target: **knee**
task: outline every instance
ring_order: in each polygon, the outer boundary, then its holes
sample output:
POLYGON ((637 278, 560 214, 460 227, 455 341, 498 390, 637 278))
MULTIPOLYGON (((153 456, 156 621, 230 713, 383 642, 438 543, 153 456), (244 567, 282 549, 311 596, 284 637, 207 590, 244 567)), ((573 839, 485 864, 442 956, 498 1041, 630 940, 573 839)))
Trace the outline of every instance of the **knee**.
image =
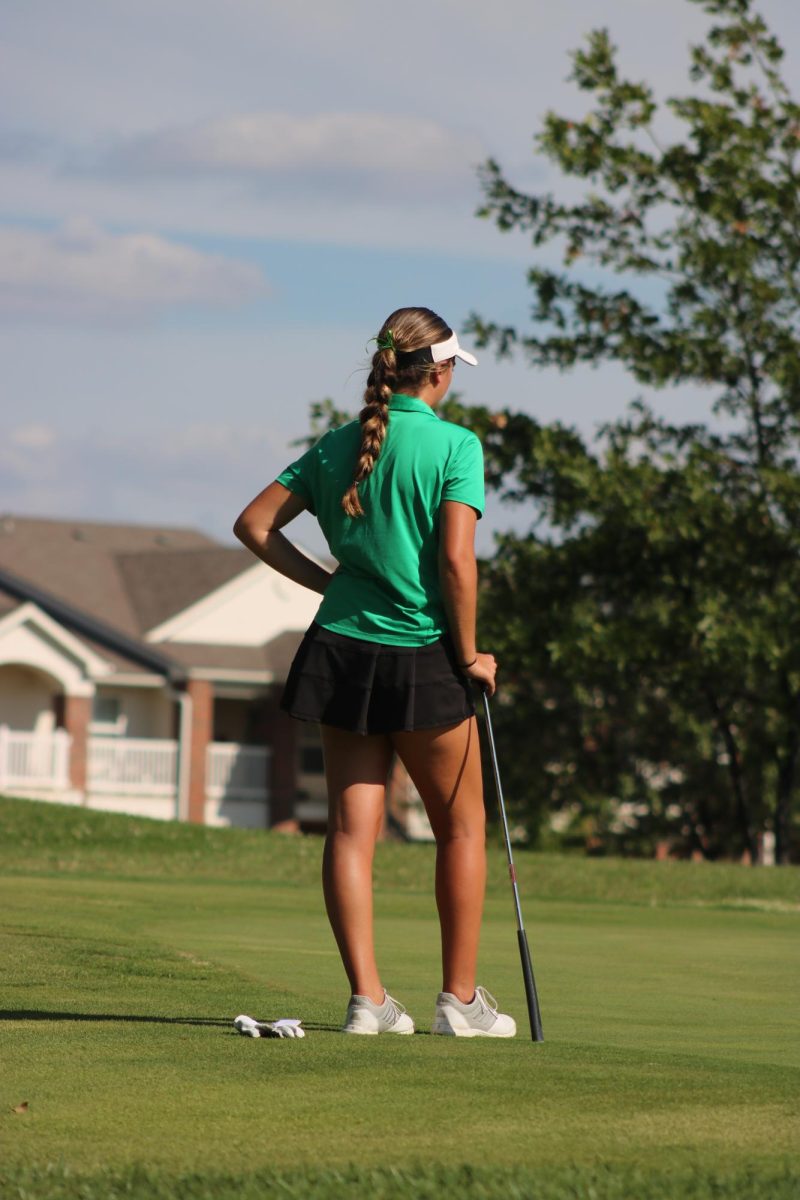
POLYGON ((454 843, 468 843, 471 847, 485 845, 486 831, 485 815, 481 814, 467 820, 459 819, 449 821, 433 830, 438 847, 454 843))
POLYGON ((345 826, 335 826, 328 829, 325 841, 326 850, 330 853, 335 852, 355 853, 373 855, 380 828, 366 827, 352 828, 345 826))

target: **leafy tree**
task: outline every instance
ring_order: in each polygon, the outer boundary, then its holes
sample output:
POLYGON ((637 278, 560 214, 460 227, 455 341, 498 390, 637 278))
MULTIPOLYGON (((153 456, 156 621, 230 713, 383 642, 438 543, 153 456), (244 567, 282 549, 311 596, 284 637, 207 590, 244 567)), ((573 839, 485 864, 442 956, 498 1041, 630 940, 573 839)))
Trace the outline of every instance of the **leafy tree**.
POLYGON ((800 478, 797 471, 800 406, 800 200, 798 170, 800 111, 781 74, 782 49, 748 0, 690 0, 716 19, 705 43, 691 50, 692 93, 665 102, 684 134, 671 142, 659 134, 662 112, 648 84, 622 79, 607 31, 595 31, 574 58, 573 80, 593 104, 582 119, 548 114, 537 146, 565 173, 588 183, 578 203, 517 191, 493 161, 483 169, 484 215, 504 230, 525 229, 536 248, 553 244, 563 255, 562 269, 536 265, 528 273, 535 298, 531 333, 472 317, 473 335, 500 356, 521 353, 533 368, 619 361, 640 384, 655 388, 690 383, 708 388, 723 429, 670 425, 638 402, 589 449, 574 432, 517 414, 451 406, 448 415, 475 427, 485 438, 490 485, 509 501, 534 501, 537 519, 528 537, 502 537, 488 574, 484 616, 505 664, 501 730, 513 743, 517 791, 536 778, 544 803, 574 807, 608 829, 607 797, 626 803, 650 838, 677 829, 707 855, 756 849, 756 835, 771 819, 779 861, 787 861, 800 746, 800 478))
POLYGON ((624 424, 608 432, 605 446, 593 456, 570 430, 542 426, 521 414, 495 413, 450 403, 446 416, 469 423, 484 439, 490 482, 509 500, 534 495, 546 532, 503 536, 483 570, 482 634, 502 659, 502 708, 498 720, 512 779, 508 794, 520 796, 534 828, 544 805, 578 810, 583 831, 604 836, 620 823, 620 804, 639 813, 623 840, 642 853, 668 833, 683 835, 689 847, 713 856, 746 848, 755 855, 755 831, 765 825, 763 775, 770 710, 752 678, 761 665, 751 631, 755 620, 767 632, 769 615, 744 609, 744 596, 731 611, 725 596, 737 595, 745 550, 753 578, 759 569, 768 579, 776 547, 756 505, 746 522, 749 501, 737 475, 721 487, 725 459, 714 445, 702 446, 697 431, 682 431, 693 441, 682 459, 663 445, 679 436, 640 412, 637 417, 638 458, 630 460, 624 424))

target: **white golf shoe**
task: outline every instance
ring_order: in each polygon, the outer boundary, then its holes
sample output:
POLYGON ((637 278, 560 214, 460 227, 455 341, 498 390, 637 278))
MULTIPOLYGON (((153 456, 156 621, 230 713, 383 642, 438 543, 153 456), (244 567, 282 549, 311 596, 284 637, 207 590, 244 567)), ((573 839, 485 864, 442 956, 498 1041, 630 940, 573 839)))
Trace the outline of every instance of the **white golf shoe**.
POLYGON ((441 992, 437 998, 432 1034, 461 1037, 493 1037, 510 1038, 516 1035, 516 1024, 512 1017, 498 1012, 496 1000, 483 987, 477 987, 473 1001, 464 1003, 451 993, 441 992))
POLYGON ((375 1035, 380 1033, 413 1034, 415 1027, 412 1019, 401 1004, 385 993, 383 1005, 377 1005, 366 996, 356 995, 351 996, 343 1029, 345 1033, 365 1035, 375 1035))

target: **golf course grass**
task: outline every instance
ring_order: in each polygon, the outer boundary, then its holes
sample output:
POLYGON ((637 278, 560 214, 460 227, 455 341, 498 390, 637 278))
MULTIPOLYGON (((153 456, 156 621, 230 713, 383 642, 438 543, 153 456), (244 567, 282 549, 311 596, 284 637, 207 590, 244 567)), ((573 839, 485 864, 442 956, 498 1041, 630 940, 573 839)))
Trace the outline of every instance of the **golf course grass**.
POLYGON ((718 865, 602 860, 519 853, 518 876, 542 1008, 545 1044, 530 1043, 505 856, 493 838, 479 979, 518 1020, 519 1036, 512 1041, 445 1039, 428 1035, 439 978, 431 846, 381 845, 376 862, 376 929, 384 982, 416 1018, 418 1037, 348 1038, 339 1033, 348 991, 323 908, 318 879, 321 840, 164 824, 26 801, 0 800, 0 1196, 5 1200, 143 1198, 355 1197, 521 1197, 586 1200, 730 1197, 794 1200, 800 1193, 800 871, 718 865), (303 1041, 253 1040, 236 1035, 231 1021, 241 1011, 262 1019, 300 1016, 308 1033, 303 1041))

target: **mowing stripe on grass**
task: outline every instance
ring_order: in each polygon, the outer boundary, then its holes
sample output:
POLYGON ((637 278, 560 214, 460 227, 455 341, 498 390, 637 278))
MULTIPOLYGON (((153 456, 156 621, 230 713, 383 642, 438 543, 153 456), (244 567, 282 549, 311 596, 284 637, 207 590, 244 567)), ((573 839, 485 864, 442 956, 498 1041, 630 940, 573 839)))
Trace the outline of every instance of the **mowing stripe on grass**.
MULTIPOLYGON (((174 827, 127 836, 128 818, 56 810, 50 829, 45 805, 0 805, 0 821, 11 811, 19 846, 0 841, 3 974, 0 983, 0 1190, 5 1197, 95 1200, 94 1196, 205 1197, 296 1195, 594 1197, 598 1200, 728 1197, 782 1200, 794 1195, 800 1163, 797 915, 790 904, 797 874, 728 868, 710 882, 694 872, 662 874, 662 864, 613 865, 531 858, 524 869, 561 885, 526 916, 536 931, 537 974, 549 1041, 464 1042, 427 1036, 439 983, 439 935, 429 881, 432 862, 428 848, 382 847, 376 908, 378 947, 387 985, 409 1007, 422 1033, 412 1038, 353 1039, 337 1032, 348 994, 317 884, 319 842, 174 827), (310 1034, 302 1043, 239 1038, 231 1021, 242 1010, 260 1018, 301 1016, 310 1034), (52 866, 57 852, 68 866, 59 874, 52 866), (669 897, 665 879, 684 889, 669 897)), ((481 979, 520 1020, 526 1011, 503 857, 492 852, 499 887, 490 891, 481 951, 481 979)))

